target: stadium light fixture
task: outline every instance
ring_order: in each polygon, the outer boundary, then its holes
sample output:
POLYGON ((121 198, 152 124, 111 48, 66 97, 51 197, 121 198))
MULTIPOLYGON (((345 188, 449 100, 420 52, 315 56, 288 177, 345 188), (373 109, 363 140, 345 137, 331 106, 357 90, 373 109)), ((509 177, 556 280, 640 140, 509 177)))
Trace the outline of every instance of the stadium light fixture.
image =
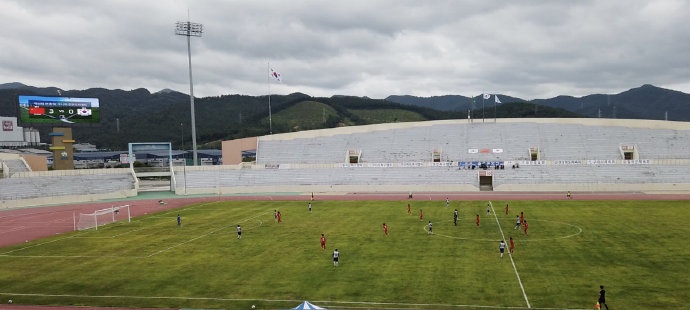
POLYGON ((189 73, 190 93, 191 125, 193 156, 194 166, 197 166, 197 148, 196 139, 195 114, 192 73, 191 50, 191 36, 201 37, 203 32, 203 25, 199 23, 194 23, 189 21, 183 22, 178 21, 176 24, 175 33, 177 35, 186 36, 187 38, 188 55, 189 73))

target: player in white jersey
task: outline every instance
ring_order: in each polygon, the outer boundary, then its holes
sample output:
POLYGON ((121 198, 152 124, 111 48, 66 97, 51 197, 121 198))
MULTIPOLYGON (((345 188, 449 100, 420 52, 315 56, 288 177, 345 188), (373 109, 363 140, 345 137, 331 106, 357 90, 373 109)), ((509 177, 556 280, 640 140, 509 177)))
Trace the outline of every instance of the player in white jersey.
POLYGON ((449 200, 450 199, 446 198, 446 207, 449 207, 449 200))
POLYGON ((521 223, 519 215, 516 215, 516 223, 514 229, 514 230, 519 228, 521 225, 521 223))
POLYGON ((433 234, 433 225, 431 221, 429 221, 428 224, 428 234, 433 234))
POLYGON ((237 239, 241 239, 242 231, 242 229, 240 225, 238 223, 237 228, 237 239))
POLYGON ((338 266, 339 258, 339 254, 338 249, 335 249, 333 253, 333 262, 334 266, 338 266))
POLYGON ((505 241, 501 240, 499 246, 500 256, 501 260, 504 254, 506 244, 505 241))

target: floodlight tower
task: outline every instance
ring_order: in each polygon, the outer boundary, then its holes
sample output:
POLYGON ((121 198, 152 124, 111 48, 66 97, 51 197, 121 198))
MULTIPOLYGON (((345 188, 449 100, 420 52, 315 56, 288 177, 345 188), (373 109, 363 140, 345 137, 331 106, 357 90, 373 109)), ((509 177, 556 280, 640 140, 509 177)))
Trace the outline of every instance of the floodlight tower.
POLYGON ((199 23, 194 23, 189 21, 183 22, 178 21, 176 24, 175 35, 187 36, 188 57, 189 71, 190 93, 191 125, 193 156, 194 166, 197 166, 197 148, 196 139, 195 114, 192 73, 191 50, 191 36, 201 37, 203 32, 203 25, 199 23))

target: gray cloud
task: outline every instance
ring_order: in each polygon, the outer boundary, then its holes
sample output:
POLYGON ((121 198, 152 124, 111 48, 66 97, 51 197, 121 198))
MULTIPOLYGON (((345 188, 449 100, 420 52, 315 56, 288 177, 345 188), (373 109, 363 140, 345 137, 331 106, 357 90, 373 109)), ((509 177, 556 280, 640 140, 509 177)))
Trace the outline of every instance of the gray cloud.
POLYGON ((188 11, 192 21, 203 23, 205 32, 202 38, 192 38, 192 57, 196 96, 231 94, 265 95, 268 91, 267 67, 269 61, 283 76, 283 83, 270 83, 271 93, 302 92, 316 96, 340 94, 382 98, 396 93, 426 96, 450 94, 475 95, 483 92, 500 93, 527 99, 545 98, 561 94, 580 96, 592 93, 615 93, 647 83, 690 93, 690 71, 686 61, 690 46, 690 35, 685 24, 690 16, 690 5, 681 0, 655 1, 426 1, 225 1, 111 0, 89 1, 60 0, 44 1, 0 1, 0 25, 4 30, 0 38, 0 83, 16 81, 35 86, 54 86, 66 89, 97 87, 132 89, 142 87, 155 91, 165 88, 188 92, 186 38, 174 35, 175 22, 187 20, 188 11))

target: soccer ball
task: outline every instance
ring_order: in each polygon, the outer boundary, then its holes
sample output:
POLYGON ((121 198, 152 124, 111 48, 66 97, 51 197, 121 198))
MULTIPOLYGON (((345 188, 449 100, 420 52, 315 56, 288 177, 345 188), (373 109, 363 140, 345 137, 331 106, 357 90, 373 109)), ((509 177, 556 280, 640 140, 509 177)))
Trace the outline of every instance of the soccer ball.
POLYGON ((251 309, 255 309, 256 308, 255 305, 251 305, 251 309))
POLYGON ((12 304, 13 302, 12 298, 11 300, 10 298, 8 301, 8 304, 12 304))

